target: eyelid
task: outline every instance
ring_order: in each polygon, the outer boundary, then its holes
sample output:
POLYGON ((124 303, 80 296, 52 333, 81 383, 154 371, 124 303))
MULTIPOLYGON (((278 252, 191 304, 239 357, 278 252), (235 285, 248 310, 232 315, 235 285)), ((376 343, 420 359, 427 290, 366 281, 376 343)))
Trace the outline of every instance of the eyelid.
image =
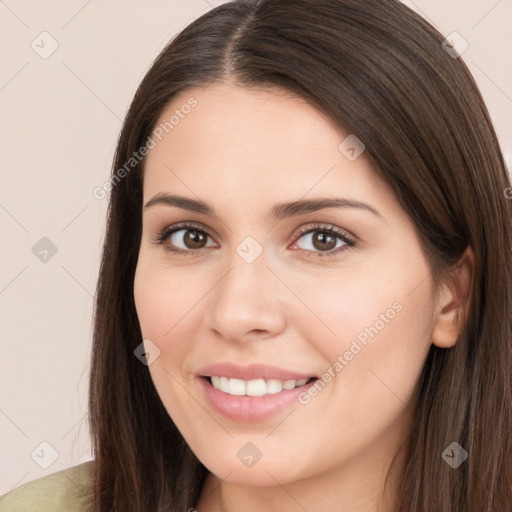
MULTIPOLYGON (((210 234, 210 230, 201 224, 193 221, 184 221, 178 223, 165 226, 163 228, 156 231, 154 237, 150 242, 159 245, 164 245, 167 239, 173 235, 176 232, 183 230, 190 230, 195 229, 198 231, 204 232, 207 236, 213 239, 214 237, 210 234)), ((171 253, 180 254, 185 254, 189 255, 201 253, 204 248, 194 250, 194 249, 185 250, 183 249, 172 249, 168 247, 164 248, 171 253)))
MULTIPOLYGON (((313 251, 305 249, 295 249, 315 256, 324 257, 334 257, 337 253, 351 248, 357 245, 357 239, 346 231, 330 223, 314 222, 301 227, 298 232, 294 237, 291 245, 293 245, 305 235, 316 231, 329 233, 342 240, 344 244, 344 246, 328 251, 313 251)), ((166 226, 155 233, 155 237, 151 242, 160 245, 164 245, 166 240, 176 232, 183 230, 191 230, 195 229, 202 232, 212 239, 215 238, 210 234, 210 230, 200 223, 192 221, 185 221, 166 226)), ((201 254, 206 247, 198 249, 180 249, 165 247, 166 250, 175 254, 181 254, 193 256, 201 254)))
POLYGON ((295 235, 295 240, 310 232, 319 231, 333 232, 337 236, 355 245, 357 242, 355 237, 346 231, 330 223, 324 223, 320 222, 318 223, 313 223, 309 225, 301 227, 297 235, 295 235))

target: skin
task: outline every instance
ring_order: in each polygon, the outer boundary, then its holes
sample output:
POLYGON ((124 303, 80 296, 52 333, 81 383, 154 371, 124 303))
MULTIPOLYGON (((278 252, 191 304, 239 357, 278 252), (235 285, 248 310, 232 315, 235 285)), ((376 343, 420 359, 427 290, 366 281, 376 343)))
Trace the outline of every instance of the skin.
POLYGON ((467 296, 473 262, 472 250, 467 249, 458 272, 435 293, 428 264, 412 222, 364 154, 351 162, 337 148, 348 135, 306 101, 275 89, 243 88, 228 82, 181 92, 160 115, 163 123, 192 96, 199 102, 147 155, 144 179, 144 204, 162 191, 210 202, 217 215, 209 216, 162 204, 143 209, 143 231, 134 285, 135 302, 143 337, 157 345, 161 353, 148 368, 161 400, 193 452, 210 471, 198 503, 189 505, 200 511, 257 511, 390 510, 396 481, 393 477, 386 500, 381 499, 386 472, 397 447, 404 441, 416 400, 418 379, 431 343, 449 349, 456 341, 459 330, 456 321, 467 296), (256 362, 321 376, 348 350, 356 336, 398 302, 402 308, 307 405, 296 403, 269 420, 245 425, 217 414, 208 404, 193 373, 206 364, 227 360, 241 365, 256 362), (383 217, 358 208, 325 209, 273 222, 268 216, 274 204, 304 199, 337 197, 365 201, 383 217), (185 243, 182 230, 162 245, 153 243, 157 230, 184 221, 199 223, 209 236, 200 249, 185 243), (336 237, 326 248, 297 230, 317 223, 332 225, 353 236, 357 246, 334 253, 346 243, 336 237), (252 264, 243 260, 235 250, 247 236, 252 236, 264 251, 252 264), (249 441, 263 454, 251 469, 240 462, 236 453, 249 441), (172 246, 190 251, 189 255, 174 255, 163 247, 172 246), (323 259, 307 252, 323 252, 333 254, 323 259))

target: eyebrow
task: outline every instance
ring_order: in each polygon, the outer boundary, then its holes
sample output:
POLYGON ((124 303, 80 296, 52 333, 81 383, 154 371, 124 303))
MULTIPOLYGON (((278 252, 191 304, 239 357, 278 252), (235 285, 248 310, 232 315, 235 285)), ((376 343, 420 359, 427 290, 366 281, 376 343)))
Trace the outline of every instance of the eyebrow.
MULTIPOLYGON (((319 199, 301 200, 274 205, 271 211, 270 219, 275 220, 281 220, 290 217, 306 214, 327 208, 355 208, 370 212, 378 217, 385 222, 384 217, 373 207, 366 203, 356 200, 341 198, 321 198, 319 199)), ((209 216, 217 216, 213 207, 203 201, 172 194, 163 193, 159 193, 147 202, 144 208, 148 209, 156 205, 162 205, 173 206, 194 212, 209 216)))

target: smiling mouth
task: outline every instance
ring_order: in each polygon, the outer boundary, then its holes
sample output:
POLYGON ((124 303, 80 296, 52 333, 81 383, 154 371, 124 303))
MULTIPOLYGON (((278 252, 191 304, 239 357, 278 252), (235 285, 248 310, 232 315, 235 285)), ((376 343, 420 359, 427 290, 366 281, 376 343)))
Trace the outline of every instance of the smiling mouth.
POLYGON ((203 377, 212 387, 229 395, 238 396, 260 396, 269 395, 286 392, 306 385, 315 380, 319 380, 315 377, 310 377, 309 379, 293 380, 293 379, 284 381, 277 379, 256 379, 247 381, 242 379, 224 377, 211 375, 203 377))

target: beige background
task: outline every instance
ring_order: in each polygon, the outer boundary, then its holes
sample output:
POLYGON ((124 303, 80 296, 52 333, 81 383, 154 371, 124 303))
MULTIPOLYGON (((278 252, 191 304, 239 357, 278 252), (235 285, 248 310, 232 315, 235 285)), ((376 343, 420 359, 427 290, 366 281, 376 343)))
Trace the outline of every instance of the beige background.
MULTIPOLYGON (((92 458, 86 421, 88 372, 91 343, 92 299, 97 278, 107 202, 93 198, 92 190, 108 179, 115 145, 124 115, 140 80, 165 43, 185 25, 222 1, 202 0, 144 2, 83 0, 44 2, 13 0, 0 1, 0 41, 4 49, 0 66, 0 94, 2 185, 0 189, 1 258, 0 275, 0 325, 3 356, 0 361, 0 495, 23 483, 92 458), (46 236, 58 250, 54 255, 31 249, 46 236), (50 50, 53 39, 59 46, 47 59, 39 55, 50 50)), ((512 93, 510 60, 512 8, 511 0, 417 0, 405 2, 435 25, 445 35, 458 31, 470 45, 463 55, 478 82, 499 133, 501 144, 508 155, 512 149, 512 93)))

